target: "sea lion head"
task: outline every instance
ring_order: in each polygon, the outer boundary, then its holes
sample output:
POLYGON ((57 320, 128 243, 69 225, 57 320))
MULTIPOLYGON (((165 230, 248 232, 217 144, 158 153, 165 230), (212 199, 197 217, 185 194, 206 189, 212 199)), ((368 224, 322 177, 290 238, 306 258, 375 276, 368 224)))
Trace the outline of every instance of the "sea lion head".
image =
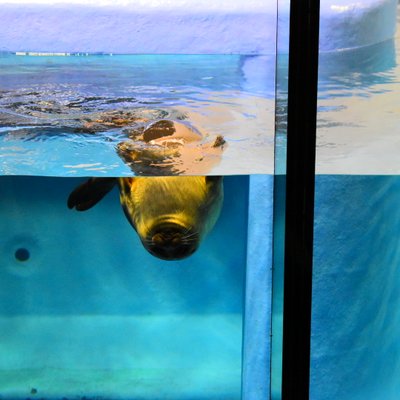
POLYGON ((144 246, 152 255, 165 260, 178 260, 188 257, 196 251, 201 241, 214 225, 220 213, 223 198, 222 177, 191 176, 179 177, 147 177, 123 178, 119 179, 121 203, 127 217, 137 232, 144 246))

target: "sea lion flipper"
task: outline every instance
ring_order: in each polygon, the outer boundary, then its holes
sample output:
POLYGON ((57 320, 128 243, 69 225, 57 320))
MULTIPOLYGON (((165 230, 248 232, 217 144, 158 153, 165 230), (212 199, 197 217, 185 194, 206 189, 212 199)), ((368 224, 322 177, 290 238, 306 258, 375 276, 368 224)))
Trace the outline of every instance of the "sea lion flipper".
POLYGON ((84 211, 89 209, 99 202, 108 192, 110 192, 117 182, 117 178, 91 178, 85 182, 77 187, 69 196, 67 204, 70 209, 74 208, 79 211, 84 211))

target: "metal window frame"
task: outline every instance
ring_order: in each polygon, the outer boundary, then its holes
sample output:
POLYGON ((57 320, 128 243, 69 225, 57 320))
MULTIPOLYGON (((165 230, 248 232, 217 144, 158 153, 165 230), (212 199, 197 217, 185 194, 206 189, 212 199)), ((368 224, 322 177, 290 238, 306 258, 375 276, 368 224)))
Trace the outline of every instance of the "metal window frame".
POLYGON ((283 326, 282 383, 282 400, 309 400, 309 395, 312 278, 314 207, 317 94, 318 66, 319 14, 319 0, 292 0, 290 8, 289 78, 288 96, 287 132, 286 206, 285 219, 284 297, 283 326))

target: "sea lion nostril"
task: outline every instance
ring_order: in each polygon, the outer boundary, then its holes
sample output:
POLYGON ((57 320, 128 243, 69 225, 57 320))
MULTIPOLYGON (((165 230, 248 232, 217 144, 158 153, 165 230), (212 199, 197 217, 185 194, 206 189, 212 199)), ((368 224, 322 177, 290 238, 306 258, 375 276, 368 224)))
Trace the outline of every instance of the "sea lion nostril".
POLYGON ((192 254, 198 246, 198 236, 193 233, 189 227, 178 224, 168 222, 168 223, 156 224, 147 237, 147 248, 149 252, 159 258, 166 260, 177 260, 182 259, 192 254), (188 235, 191 239, 186 239, 188 235))
POLYGON ((176 234, 172 237, 171 244, 175 246, 176 246, 180 245, 182 241, 181 239, 181 235, 180 234, 176 234))
POLYGON ((157 246, 178 246, 182 244, 182 234, 178 232, 174 232, 168 231, 166 232, 158 232, 152 235, 151 238, 152 243, 157 246))
POLYGON ((178 224, 170 223, 166 223, 162 224, 157 224, 151 231, 148 236, 148 237, 154 245, 161 246, 179 246, 182 242, 184 235, 187 230, 188 229, 178 224))
POLYGON ((156 245, 161 246, 163 245, 165 241, 163 235, 160 233, 156 233, 156 234, 152 236, 152 242, 156 245))

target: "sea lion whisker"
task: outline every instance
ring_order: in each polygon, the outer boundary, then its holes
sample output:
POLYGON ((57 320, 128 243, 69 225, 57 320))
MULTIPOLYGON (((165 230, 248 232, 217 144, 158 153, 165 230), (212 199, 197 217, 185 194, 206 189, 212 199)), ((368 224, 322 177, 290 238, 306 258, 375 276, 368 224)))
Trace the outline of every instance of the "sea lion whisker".
POLYGON ((183 233, 183 235, 186 235, 189 231, 190 233, 190 231, 192 228, 192 226, 189 226, 183 233))
POLYGON ((195 236, 198 236, 198 232, 194 232, 188 235, 184 235, 183 234, 182 239, 187 239, 191 238, 195 236))
POLYGON ((198 238, 196 237, 192 237, 188 238, 181 238, 181 242, 184 243, 191 243, 196 242, 198 238))
POLYGON ((196 243, 197 241, 197 239, 193 238, 189 238, 191 239, 182 239, 181 242, 183 244, 189 244, 196 243))
POLYGON ((190 240, 186 241, 184 240, 179 243, 186 246, 192 245, 198 243, 198 241, 196 240, 190 240))

